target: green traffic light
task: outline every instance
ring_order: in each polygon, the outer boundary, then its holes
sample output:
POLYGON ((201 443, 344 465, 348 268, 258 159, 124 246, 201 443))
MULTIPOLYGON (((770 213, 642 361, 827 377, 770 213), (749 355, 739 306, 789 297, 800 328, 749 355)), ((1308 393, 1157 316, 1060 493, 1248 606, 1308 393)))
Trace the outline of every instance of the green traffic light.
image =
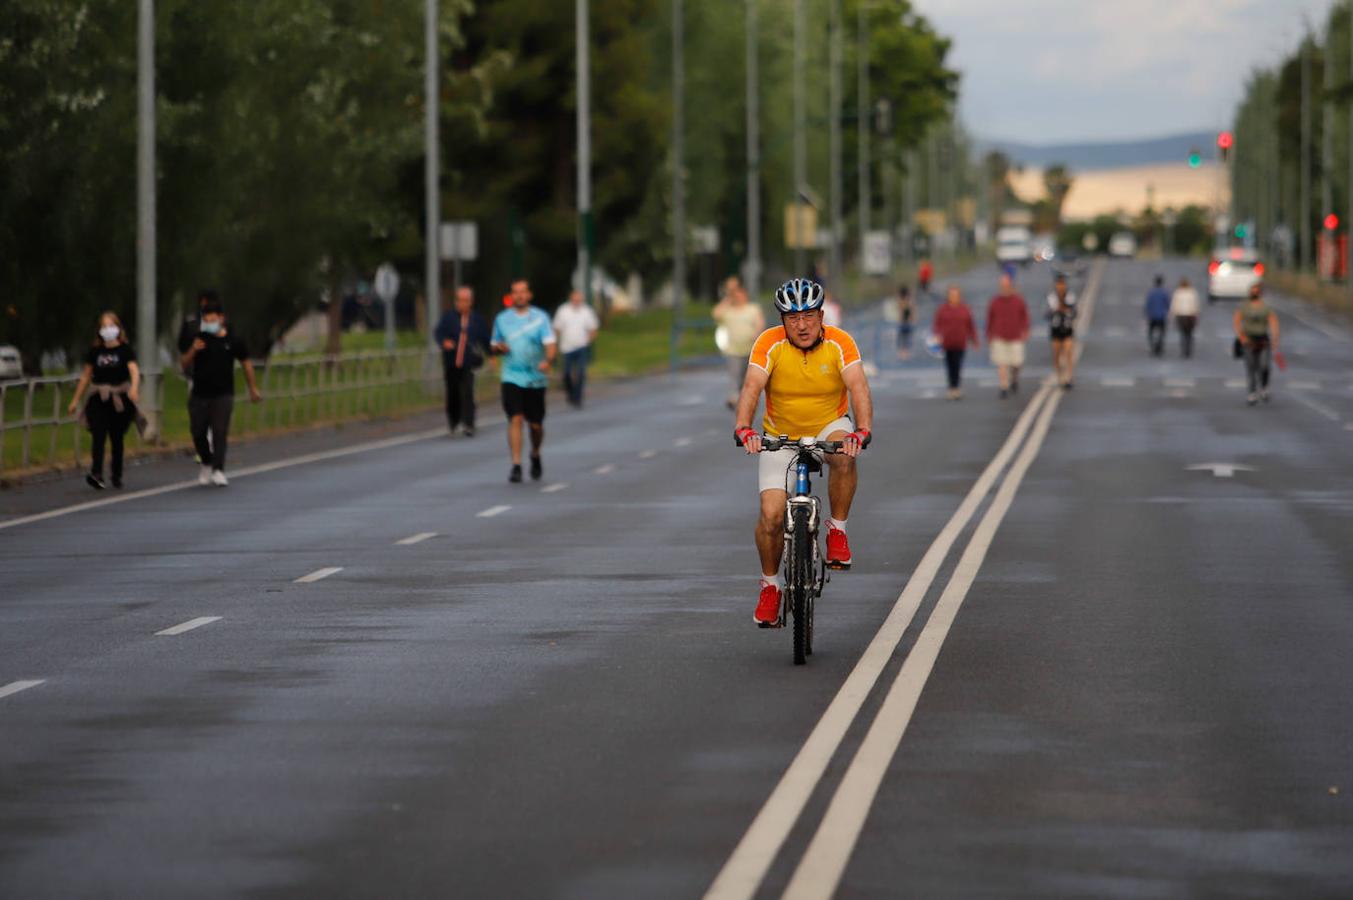
POLYGON ((1242 224, 1235 227, 1235 236, 1239 239, 1244 239, 1247 235, 1247 229, 1245 225, 1242 224))
POLYGON ((1196 152, 1189 154, 1188 163, 1191 168, 1198 168, 1201 164, 1201 155, 1196 152))

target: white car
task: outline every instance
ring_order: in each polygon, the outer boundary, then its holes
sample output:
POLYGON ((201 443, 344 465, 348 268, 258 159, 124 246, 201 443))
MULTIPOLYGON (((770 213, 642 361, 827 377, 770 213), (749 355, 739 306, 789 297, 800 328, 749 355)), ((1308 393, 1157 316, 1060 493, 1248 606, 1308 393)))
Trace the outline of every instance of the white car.
POLYGON ((1026 265, 1033 261, 1032 233, 1029 228, 1022 226, 1006 226, 998 229, 996 236, 996 258, 998 262, 1026 265))
POLYGON ((17 379, 22 378, 23 374, 21 357, 17 348, 9 345, 0 346, 0 380, 17 379))
POLYGON ((1136 258, 1138 247, 1137 240, 1132 233, 1124 231, 1113 234, 1108 245, 1108 252, 1111 257, 1120 258, 1136 258))
POLYGON ((1251 286, 1261 282, 1265 269, 1255 250, 1243 248, 1233 248, 1228 251, 1217 251, 1209 265, 1208 296, 1209 303, 1221 299, 1243 299, 1248 297, 1251 286))

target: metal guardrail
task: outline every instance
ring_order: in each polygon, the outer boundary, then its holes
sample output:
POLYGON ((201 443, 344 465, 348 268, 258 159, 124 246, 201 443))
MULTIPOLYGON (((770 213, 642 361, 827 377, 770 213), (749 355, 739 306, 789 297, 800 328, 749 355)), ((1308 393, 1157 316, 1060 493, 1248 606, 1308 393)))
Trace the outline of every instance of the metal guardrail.
MULTIPOLYGON (((434 405, 441 397, 441 370, 439 354, 422 348, 397 351, 375 351, 335 355, 278 356, 254 362, 263 401, 259 404, 248 403, 241 373, 236 369, 237 403, 231 429, 236 437, 318 423, 351 419, 434 405)), ((88 447, 81 424, 66 411, 79 376, 74 374, 0 381, 0 473, 43 467, 79 466, 88 447)), ((159 424, 158 433, 141 440, 133 429, 128 441, 131 448, 164 442, 166 436, 177 440, 189 437, 185 404, 189 385, 180 373, 162 375, 148 374, 142 390, 143 410, 159 424)))

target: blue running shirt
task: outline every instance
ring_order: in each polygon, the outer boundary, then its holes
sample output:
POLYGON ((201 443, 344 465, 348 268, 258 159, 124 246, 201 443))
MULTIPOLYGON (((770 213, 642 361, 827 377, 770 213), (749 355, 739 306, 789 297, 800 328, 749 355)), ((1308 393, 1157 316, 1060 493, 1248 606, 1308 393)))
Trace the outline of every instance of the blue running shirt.
POLYGON ((556 342, 549 316, 542 309, 531 306, 522 314, 511 308, 500 312, 495 319, 491 340, 495 343, 505 343, 510 350, 502 358, 501 381, 525 388, 545 388, 548 384, 548 376, 537 367, 545 358, 545 345, 556 342))

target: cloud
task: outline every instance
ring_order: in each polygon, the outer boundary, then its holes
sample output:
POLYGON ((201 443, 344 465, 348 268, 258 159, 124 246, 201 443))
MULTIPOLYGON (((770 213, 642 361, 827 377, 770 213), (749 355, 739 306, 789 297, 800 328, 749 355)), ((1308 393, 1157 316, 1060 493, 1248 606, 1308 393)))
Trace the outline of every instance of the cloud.
POLYGON ((1304 15, 1317 27, 1323 24, 1330 0, 1046 0, 918 0, 917 7, 955 41, 953 62, 963 73, 963 107, 970 124, 978 133, 1035 141, 1146 135, 1214 126, 1228 120, 1251 69, 1272 63, 1299 39, 1304 15))

